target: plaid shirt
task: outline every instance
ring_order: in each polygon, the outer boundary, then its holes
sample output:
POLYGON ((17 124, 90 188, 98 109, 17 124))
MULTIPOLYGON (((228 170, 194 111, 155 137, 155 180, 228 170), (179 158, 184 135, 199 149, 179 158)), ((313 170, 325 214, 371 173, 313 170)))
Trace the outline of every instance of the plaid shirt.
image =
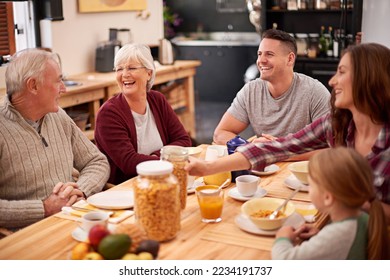
MULTIPOLYGON (((276 141, 261 143, 251 143, 237 148, 237 151, 242 153, 251 163, 252 169, 259 170, 263 170, 265 166, 280 161, 284 160, 293 155, 300 154, 314 150, 331 147, 335 147, 333 131, 332 132, 330 113, 318 119, 301 130, 293 134, 280 138, 276 141)), ((374 175, 374 184, 378 199, 385 203, 390 204, 390 124, 385 124, 381 130, 375 143, 370 152, 366 158, 372 167, 374 175)), ((354 148, 355 143, 354 138, 356 129, 353 120, 349 124, 346 142, 348 147, 354 148)))

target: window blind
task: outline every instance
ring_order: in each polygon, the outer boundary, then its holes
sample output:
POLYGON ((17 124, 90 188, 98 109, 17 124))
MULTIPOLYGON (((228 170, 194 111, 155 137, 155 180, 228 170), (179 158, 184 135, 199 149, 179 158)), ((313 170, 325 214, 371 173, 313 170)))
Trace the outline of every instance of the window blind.
POLYGON ((14 22, 13 17, 13 13, 12 2, 0 2, 0 55, 11 55, 16 52, 15 39, 14 22))

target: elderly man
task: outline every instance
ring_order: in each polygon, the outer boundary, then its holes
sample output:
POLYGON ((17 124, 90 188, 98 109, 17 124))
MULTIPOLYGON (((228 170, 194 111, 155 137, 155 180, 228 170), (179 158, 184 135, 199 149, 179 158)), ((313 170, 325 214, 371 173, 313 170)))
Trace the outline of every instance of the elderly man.
POLYGON ((6 79, 7 94, 0 108, 0 226, 13 230, 26 226, 60 211, 63 206, 69 206, 79 200, 97 192, 101 191, 109 176, 109 166, 106 157, 86 137, 65 112, 58 105, 59 96, 66 91, 59 65, 52 53, 36 49, 28 49, 15 54, 7 68, 5 75, 6 79), (80 173, 76 183, 72 178, 72 172, 76 168, 80 173))
POLYGON ((236 97, 216 128, 214 134, 214 141, 218 144, 224 144, 251 125, 258 138, 253 142, 270 140, 296 132, 319 117, 329 112, 330 108, 330 95, 326 87, 317 80, 300 73, 295 73, 293 69, 295 63, 297 48, 294 38, 287 33, 280 30, 271 29, 264 32, 259 46, 257 64, 261 77, 246 84, 238 93, 236 97))

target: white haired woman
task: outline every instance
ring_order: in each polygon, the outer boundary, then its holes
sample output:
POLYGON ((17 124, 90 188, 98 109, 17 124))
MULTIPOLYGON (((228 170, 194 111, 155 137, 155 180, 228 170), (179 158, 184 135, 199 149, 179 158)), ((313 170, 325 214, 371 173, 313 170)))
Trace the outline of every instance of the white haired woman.
POLYGON ((159 159, 161 148, 166 145, 191 146, 191 139, 162 93, 151 89, 155 78, 156 72, 152 55, 149 47, 142 44, 127 44, 120 49, 115 56, 114 67, 116 74, 116 80, 121 92, 109 100, 101 107, 96 120, 95 139, 97 146, 108 158, 111 169, 109 183, 117 184, 136 176, 136 167, 139 162, 159 159))

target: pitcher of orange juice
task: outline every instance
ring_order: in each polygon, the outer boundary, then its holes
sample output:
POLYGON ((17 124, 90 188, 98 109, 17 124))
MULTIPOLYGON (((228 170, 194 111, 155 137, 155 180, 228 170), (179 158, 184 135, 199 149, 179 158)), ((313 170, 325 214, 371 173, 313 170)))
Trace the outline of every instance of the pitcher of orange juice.
MULTIPOLYGON (((212 145, 207 147, 205 156, 205 160, 208 161, 216 160, 217 159, 223 157, 227 155, 227 147, 223 145, 212 145)), ((224 172, 222 173, 213 174, 206 176, 203 177, 204 183, 207 185, 215 185, 219 186, 227 180, 225 179, 230 179, 231 181, 231 172, 224 172)))

